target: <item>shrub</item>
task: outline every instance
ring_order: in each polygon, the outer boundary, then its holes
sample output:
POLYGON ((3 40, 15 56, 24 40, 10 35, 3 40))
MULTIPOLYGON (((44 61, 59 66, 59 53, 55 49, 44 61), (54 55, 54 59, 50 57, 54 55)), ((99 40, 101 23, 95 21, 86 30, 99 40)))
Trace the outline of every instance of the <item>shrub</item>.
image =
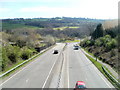
POLYGON ((11 61, 13 62, 11 63, 16 63, 17 61, 17 57, 15 53, 10 53, 8 56, 8 57, 10 60, 11 61))
POLYGON ((102 60, 102 58, 103 57, 99 56, 99 59, 102 60))
POLYGON ((101 45, 105 46, 106 41, 107 40, 103 37, 98 38, 100 39, 101 45))
POLYGON ((91 41, 89 40, 88 39, 85 43, 86 46, 90 46, 91 45, 91 41))
POLYGON ((19 59, 20 52, 20 48, 16 46, 6 45, 7 46, 3 46, 2 49, 2 71, 6 69, 10 63, 11 64, 16 63, 19 59))
POLYGON ((106 46, 106 50, 108 50, 108 51, 116 47, 117 45, 117 41, 114 39, 110 40, 112 41, 107 42, 105 48, 106 46))
POLYGON ((101 46, 102 44, 102 43, 98 38, 95 42, 96 47, 97 46, 101 46))
POLYGON ((18 40, 17 39, 16 44, 20 47, 26 46, 26 42, 22 40, 18 40))
POLYGON ((105 48, 107 42, 111 41, 111 36, 109 35, 105 35, 107 36, 101 37, 99 39, 101 43, 101 46, 102 44, 105 48))
POLYGON ((5 70, 6 66, 7 67, 9 60, 7 56, 5 48, 3 46, 2 51, 2 71, 5 70))
POLYGON ((94 55, 96 57, 100 56, 99 55, 99 52, 95 52, 94 55))
POLYGON ((23 47, 22 50, 21 58, 24 60, 29 59, 32 55, 33 53, 34 52, 26 47, 23 47))
POLYGON ((110 57, 116 56, 114 55, 116 54, 114 50, 111 50, 110 55, 110 57))
POLYGON ((105 47, 106 47, 107 52, 108 51, 112 49, 111 42, 107 42, 105 47))
POLYGON ((111 42, 111 47, 114 48, 117 46, 117 41, 114 39, 112 39, 111 42))
POLYGON ((16 46, 13 46, 9 45, 5 47, 7 56, 12 63, 16 63, 18 61, 19 57, 20 48, 16 46))
POLYGON ((89 40, 91 41, 90 45, 93 46, 95 42, 94 40, 89 40))

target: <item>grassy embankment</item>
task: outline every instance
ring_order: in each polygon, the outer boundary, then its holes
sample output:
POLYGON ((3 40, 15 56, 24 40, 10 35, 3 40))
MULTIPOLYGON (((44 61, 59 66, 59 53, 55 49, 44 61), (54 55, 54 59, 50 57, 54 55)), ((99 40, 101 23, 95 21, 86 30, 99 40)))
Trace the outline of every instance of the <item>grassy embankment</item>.
MULTIPOLYGON (((117 84, 112 80, 110 80, 112 79, 108 77, 102 68, 103 66, 102 64, 98 62, 94 59, 91 57, 87 55, 86 55, 89 60, 91 60, 91 61, 98 69, 110 82, 117 88, 118 88, 117 84)), ((115 78, 112 74, 108 69, 107 67, 106 69, 105 65, 104 68, 108 71, 106 72, 110 72, 108 73, 113 76, 115 78)))
MULTIPOLYGON (((21 68, 25 66, 29 63, 35 60, 35 58, 39 57, 41 55, 56 45, 53 45, 53 46, 44 51, 45 52, 39 53, 37 54, 32 56, 31 58, 30 56, 31 59, 25 63, 24 64, 21 63, 25 62, 23 61, 18 62, 10 67, 8 67, 5 71, 1 72, 0 73, 0 74, 4 73, 9 70, 15 67, 16 67, 16 66, 21 64, 22 65, 10 72, 2 77, 2 79, 10 75, 21 68)), ((0 77, 0 79, 1 79, 1 78, 0 77)))

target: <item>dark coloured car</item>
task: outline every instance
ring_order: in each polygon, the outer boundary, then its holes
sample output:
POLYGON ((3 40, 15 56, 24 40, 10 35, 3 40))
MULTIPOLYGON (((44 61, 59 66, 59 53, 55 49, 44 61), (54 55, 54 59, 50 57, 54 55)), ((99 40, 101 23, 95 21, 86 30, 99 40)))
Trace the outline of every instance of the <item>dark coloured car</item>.
POLYGON ((58 54, 58 50, 54 50, 53 53, 54 54, 58 54))
POLYGON ((74 46, 74 50, 78 50, 79 48, 79 46, 74 46))

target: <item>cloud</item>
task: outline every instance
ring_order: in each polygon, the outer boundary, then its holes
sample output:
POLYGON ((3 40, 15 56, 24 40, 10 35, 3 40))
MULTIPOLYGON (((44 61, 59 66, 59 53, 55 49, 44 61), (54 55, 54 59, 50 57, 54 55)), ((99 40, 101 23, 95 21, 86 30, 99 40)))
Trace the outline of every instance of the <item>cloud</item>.
POLYGON ((2 13, 12 11, 8 8, 0 8, 0 12, 2 13))
MULTIPOLYGON (((0 0, 0 2, 62 2, 60 1, 64 2, 68 2, 70 0, 0 0)), ((72 1, 73 1, 74 0, 72 0, 72 1)))
MULTIPOLYGON (((0 2, 28 2, 33 0, 0 0, 0 2)), ((35 0, 37 1, 39 0, 35 0)))
POLYGON ((77 17, 81 17, 98 18, 104 18, 102 19, 109 18, 117 18, 118 12, 118 5, 117 7, 118 2, 117 1, 119 0, 73 0, 75 1, 71 0, 0 0, 1 1, 6 3, 3 3, 4 8, 0 8, 0 12, 2 12, 5 14, 2 16, 6 15, 10 16, 10 15, 13 16, 20 17, 18 16, 25 17, 43 17, 51 17, 60 16, 77 17), (28 2, 28 4, 27 6, 24 2, 28 2), (11 4, 10 2, 16 2, 11 4), (41 2, 45 2, 46 3, 41 3, 41 2), (19 3, 19 2, 23 2, 23 3, 19 3), (35 3, 38 2, 40 3, 35 3), (8 14, 6 13, 9 13, 9 15, 8 14), (34 5, 33 3, 34 1, 34 5), (17 5, 18 3, 18 7, 17 5))
POLYGON ((68 11, 69 8, 61 8, 55 7, 57 8, 53 7, 55 8, 51 7, 47 7, 43 6, 45 7, 32 7, 26 8, 22 8, 18 11, 22 12, 26 12, 27 14, 27 12, 31 13, 36 12, 60 12, 63 11, 61 12, 68 11))
POLYGON ((88 5, 88 7, 83 6, 79 7, 80 6, 74 7, 50 7, 46 6, 34 7, 21 8, 19 11, 19 12, 24 13, 36 13, 40 15, 38 16, 43 16, 44 13, 44 16, 49 16, 47 17, 51 16, 55 17, 53 16, 62 16, 77 17, 83 17, 98 18, 104 18, 102 19, 109 18, 116 18, 117 16, 117 9, 113 9, 112 7, 107 8, 103 7, 97 7, 98 4, 94 5, 95 6, 88 5), (114 15, 112 14, 113 12, 114 14, 114 15))

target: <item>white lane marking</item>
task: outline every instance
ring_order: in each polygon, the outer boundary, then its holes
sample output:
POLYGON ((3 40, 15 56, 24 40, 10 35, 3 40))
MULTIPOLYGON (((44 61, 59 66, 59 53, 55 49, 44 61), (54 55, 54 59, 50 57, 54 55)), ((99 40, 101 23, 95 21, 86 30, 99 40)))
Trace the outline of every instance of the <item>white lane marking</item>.
MULTIPOLYGON (((33 60, 32 62, 28 64, 20 70, 17 72, 12 76, 5 81, 1 84, 0 85, 1 86, 5 83, 7 82, 15 76, 26 68, 33 63, 35 62, 33 60)), ((55 48, 54 46, 52 49, 55 48)), ((37 59, 36 57, 35 61, 37 59)), ((56 45, 56 47, 57 47, 57 46, 56 45)))
POLYGON ((52 68, 51 68, 49 73, 44 83, 43 84, 42 88, 44 88, 47 81, 51 73, 53 68, 54 67, 57 60, 57 58, 52 67, 52 68))
MULTIPOLYGON (((53 67, 54 67, 56 62, 57 62, 57 58, 53 65, 45 81, 42 87, 43 88, 44 88, 47 81, 52 71, 53 67)), ((64 46, 63 45, 63 47, 64 47, 64 46)), ((61 51, 62 51, 62 50, 61 49, 61 51)), ((60 55, 60 54, 59 53, 59 55, 60 55)))
MULTIPOLYGON (((93 65, 95 70, 97 73, 103 80, 107 85, 107 86, 111 88, 111 87, 106 81, 103 77, 103 76, 99 74, 97 70, 98 70, 96 66, 93 64, 91 65, 93 65)), ((86 60, 90 62, 92 62, 87 58, 86 56, 86 60)), ((101 71, 100 73, 102 74, 101 71)), ((84 53, 83 52, 83 54, 84 54, 84 53)))
POLYGON ((97 73, 103 80, 107 85, 111 88, 111 87, 106 81, 103 77, 103 76, 99 74, 95 68, 94 68, 97 73))
MULTIPOLYGON (((111 87, 106 81, 103 77, 103 76, 99 74, 97 70, 98 70, 96 66, 93 64, 92 63, 93 67, 97 73, 107 85, 110 89, 111 87)), ((86 59, 90 61, 88 58, 86 59)), ((102 74, 101 71, 100 73, 102 74)))
POLYGON ((30 64, 26 64, 28 65, 26 66, 17 72, 12 76, 5 81, 1 84, 0 85, 1 86, 5 83, 11 79, 15 76, 26 68, 33 63, 35 62, 31 62, 30 64))
POLYGON ((69 87, 69 81, 70 83, 69 78, 69 59, 67 59, 68 63, 67 61, 68 65, 68 71, 67 69, 68 77, 68 89, 69 87))
POLYGON ((69 87, 69 61, 68 54, 66 58, 68 59, 66 59, 67 61, 67 67, 68 71, 67 69, 68 81, 68 89, 69 87))
POLYGON ((26 82, 27 83, 29 79, 27 79, 26 82))

